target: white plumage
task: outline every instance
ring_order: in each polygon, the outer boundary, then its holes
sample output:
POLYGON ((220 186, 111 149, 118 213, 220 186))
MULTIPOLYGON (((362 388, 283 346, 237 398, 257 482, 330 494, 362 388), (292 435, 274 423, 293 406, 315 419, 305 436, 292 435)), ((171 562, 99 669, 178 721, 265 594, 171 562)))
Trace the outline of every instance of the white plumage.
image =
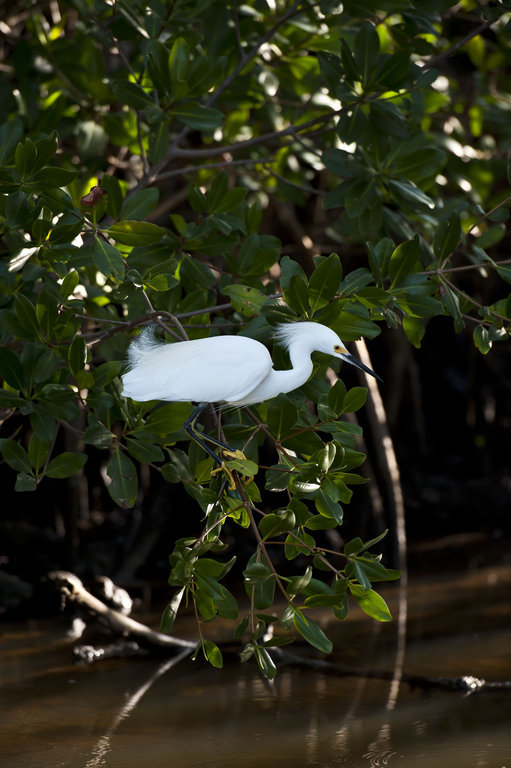
POLYGON ((318 351, 343 359, 373 375, 372 371, 350 355, 336 333, 324 325, 310 322, 300 322, 278 326, 276 337, 288 350, 292 366, 291 370, 275 371, 269 352, 265 346, 256 340, 240 336, 219 336, 168 344, 159 341, 155 338, 153 328, 145 328, 131 343, 128 354, 130 369, 123 377, 123 394, 137 401, 161 400, 168 401, 193 401, 201 403, 224 402, 242 406, 264 401, 281 393, 289 392, 305 383, 312 372, 311 352, 318 351))

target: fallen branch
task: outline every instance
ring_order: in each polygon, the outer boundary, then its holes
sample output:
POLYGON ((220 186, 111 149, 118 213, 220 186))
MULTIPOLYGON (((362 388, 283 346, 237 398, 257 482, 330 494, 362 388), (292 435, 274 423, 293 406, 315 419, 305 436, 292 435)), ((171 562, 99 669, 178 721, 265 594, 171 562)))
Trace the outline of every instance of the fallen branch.
POLYGON ((56 584, 64 598, 91 611, 95 616, 113 632, 124 637, 128 637, 146 647, 150 647, 154 649, 171 648, 186 648, 192 650, 196 648, 196 642, 170 636, 153 630, 141 623, 108 606, 89 592, 75 574, 65 571, 52 571, 47 577, 56 584))
MULTIPOLYGON (((488 690, 510 691, 511 687, 511 681, 489 681, 470 675, 454 677, 433 677, 402 673, 400 677, 401 682, 408 684, 412 688, 419 688, 423 690, 433 689, 458 692, 466 696, 488 690)), ((394 681, 395 675, 394 671, 379 670, 369 671, 353 668, 348 668, 324 659, 306 657, 278 648, 271 648, 272 654, 279 669, 285 666, 291 666, 308 668, 329 675, 340 677, 357 677, 361 678, 394 681)))

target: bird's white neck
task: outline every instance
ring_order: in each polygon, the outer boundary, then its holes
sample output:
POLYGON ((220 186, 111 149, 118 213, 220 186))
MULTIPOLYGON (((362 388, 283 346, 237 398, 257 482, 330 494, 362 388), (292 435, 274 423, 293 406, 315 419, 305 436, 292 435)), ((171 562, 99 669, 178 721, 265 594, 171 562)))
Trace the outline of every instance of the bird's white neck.
POLYGON ((247 397, 240 401, 238 401, 240 405, 246 405, 261 402, 274 397, 279 394, 289 392, 299 387, 307 381, 313 371, 313 366, 310 354, 311 352, 308 346, 305 350, 301 344, 294 344, 289 349, 289 354, 292 365, 292 368, 288 370, 276 370, 272 368, 270 373, 247 397))

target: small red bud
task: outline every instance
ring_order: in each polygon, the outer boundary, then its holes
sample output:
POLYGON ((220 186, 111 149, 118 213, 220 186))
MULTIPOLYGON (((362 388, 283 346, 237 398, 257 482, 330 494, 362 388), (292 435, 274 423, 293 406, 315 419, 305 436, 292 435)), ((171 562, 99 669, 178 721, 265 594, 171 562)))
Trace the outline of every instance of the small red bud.
POLYGON ((92 208, 96 206, 102 196, 106 194, 105 190, 98 186, 93 186, 90 190, 88 194, 81 198, 80 202, 82 206, 92 208))

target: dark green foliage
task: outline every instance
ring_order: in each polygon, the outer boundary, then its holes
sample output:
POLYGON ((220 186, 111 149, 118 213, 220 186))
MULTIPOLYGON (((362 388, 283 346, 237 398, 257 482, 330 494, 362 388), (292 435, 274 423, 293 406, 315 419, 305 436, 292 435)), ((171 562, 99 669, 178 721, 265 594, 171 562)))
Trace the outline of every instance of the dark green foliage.
MULTIPOLYGON (((494 7, 486 34, 476 33, 484 10, 470 6, 470 26, 450 39, 453 1, 411 5, 396 2, 339 3, 277 2, 275 11, 257 0, 242 4, 199 0, 166 4, 155 1, 62 3, 56 17, 38 7, 25 16, 16 2, 8 14, 24 21, 10 41, 12 66, 1 85, 3 108, 0 129, 0 335, 0 402, 6 424, 0 450, 18 491, 35 491, 44 478, 66 478, 82 470, 88 456, 103 451, 108 492, 116 506, 131 509, 139 493, 139 463, 148 464, 169 483, 182 483, 205 517, 202 536, 179 540, 170 558, 170 584, 177 589, 162 617, 162 629, 170 632, 181 601, 193 602, 199 621, 238 617, 238 602, 221 582, 235 560, 224 563, 222 527, 226 520, 252 531, 256 547, 242 574, 251 609, 241 620, 236 635, 247 639, 241 658, 254 657, 264 675, 271 678, 276 671, 267 647, 286 641, 285 636, 265 637, 267 623, 295 630, 313 647, 328 653, 332 644, 307 610, 319 606, 344 620, 350 595, 372 618, 387 622, 391 614, 372 582, 398 577, 367 550, 379 542, 354 539, 340 552, 325 550, 323 532, 341 525, 365 456, 356 449, 360 429, 339 417, 364 407, 367 390, 323 383, 328 360, 319 358, 315 379, 299 391, 254 408, 256 424, 246 412, 225 414, 223 424, 229 442, 248 457, 227 462, 237 494, 198 448, 179 449, 190 404, 135 404, 122 398, 119 378, 130 333, 145 322, 157 320, 176 338, 238 331, 270 344, 276 323, 307 318, 331 326, 345 341, 378 337, 382 323, 403 328, 411 344, 420 347, 430 317, 445 315, 459 332, 468 329, 482 354, 509 335, 511 269, 495 249, 507 232, 509 170, 502 148, 509 139, 509 112, 497 91, 509 92, 510 27, 504 6, 494 7), (279 238, 270 233, 273 215, 290 211, 303 248, 283 256, 279 238), (461 52, 478 72, 470 101, 448 68, 462 36, 461 52), (290 577, 277 573, 268 548, 280 548, 291 565, 299 561, 303 572, 290 577), (69 426, 85 444, 74 451, 63 450, 60 437, 69 426), (273 456, 270 468, 258 468, 263 435, 273 456), (271 511, 259 506, 263 489, 278 495, 271 511), (318 225, 305 214, 323 196, 318 225), (490 298, 483 306, 478 283, 491 280, 490 298), (274 608, 275 596, 288 602, 282 616, 274 608), (314 243, 329 243, 324 253, 315 252, 314 243)), ((198 648, 215 667, 223 665, 219 647, 202 636, 198 648)), ((275 349, 277 366, 288 365, 282 350, 275 349)))

